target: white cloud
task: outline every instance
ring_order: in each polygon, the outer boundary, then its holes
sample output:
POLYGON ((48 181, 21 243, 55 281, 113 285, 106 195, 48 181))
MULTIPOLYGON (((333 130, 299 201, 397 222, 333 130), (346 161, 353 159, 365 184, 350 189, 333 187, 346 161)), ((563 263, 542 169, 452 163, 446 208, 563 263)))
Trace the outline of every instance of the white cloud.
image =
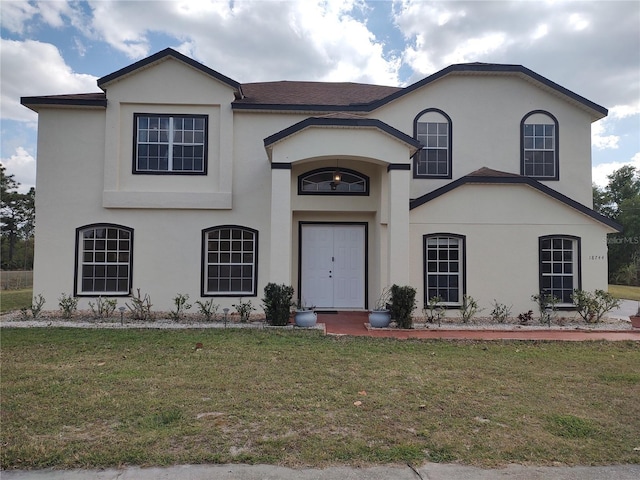
POLYGON ((640 152, 637 152, 629 162, 617 162, 603 163, 593 167, 592 170, 592 181, 600 187, 604 187, 608 184, 608 180, 607 176, 613 173, 613 172, 626 165, 631 165, 635 168, 640 171, 640 152))
POLYGON ((609 115, 617 119, 623 119, 635 115, 640 115, 640 100, 637 100, 635 103, 626 105, 617 105, 609 109, 609 115))
POLYGON ((601 150, 606 149, 618 149, 620 138, 618 135, 609 135, 607 134, 610 122, 607 117, 592 124, 591 133, 591 143, 593 147, 601 150))
POLYGON ((90 2, 92 10, 89 29, 92 35, 103 40, 132 59, 137 59, 150 54, 151 34, 163 34, 175 39, 177 44, 174 48, 241 82, 288 79, 356 81, 398 85, 398 58, 385 58, 382 45, 369 30, 365 22, 357 19, 355 14, 368 11, 362 0, 317 0, 294 2, 240 1, 236 2, 205 1, 199 2, 90 2))
POLYGON ((25 194, 31 187, 35 187, 35 180, 36 162, 35 158, 22 147, 17 147, 14 153, 8 158, 0 159, 0 163, 4 165, 8 174, 13 174, 16 181, 21 184, 18 191, 25 194))
POLYGON ((20 1, 0 2, 0 22, 1 26, 11 32, 20 34, 24 33, 25 27, 25 23, 37 14, 38 10, 35 6, 31 5, 28 1, 20 1))
POLYGON ((73 72, 65 62, 57 48, 50 44, 33 41, 17 41, 0 39, 1 59, 1 90, 2 118, 23 121, 35 121, 35 114, 19 104, 21 96, 64 94, 99 91, 96 82, 97 77, 73 72))

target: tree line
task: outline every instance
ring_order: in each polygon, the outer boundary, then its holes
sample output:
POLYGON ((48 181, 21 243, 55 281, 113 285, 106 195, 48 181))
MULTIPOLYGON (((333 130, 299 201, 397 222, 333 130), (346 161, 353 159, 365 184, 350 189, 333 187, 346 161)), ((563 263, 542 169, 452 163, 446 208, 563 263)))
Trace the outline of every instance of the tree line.
POLYGON ((640 286, 640 170, 628 165, 620 168, 608 176, 608 184, 603 189, 593 185, 594 210, 614 220, 623 226, 623 232, 608 235, 607 241, 608 247, 608 271, 610 284, 631 285, 640 286))
POLYGON ((13 175, 7 175, 5 166, 0 163, 0 265, 3 270, 32 270, 33 264, 35 213, 35 191, 33 187, 26 193, 18 193, 20 183, 15 180, 13 175))

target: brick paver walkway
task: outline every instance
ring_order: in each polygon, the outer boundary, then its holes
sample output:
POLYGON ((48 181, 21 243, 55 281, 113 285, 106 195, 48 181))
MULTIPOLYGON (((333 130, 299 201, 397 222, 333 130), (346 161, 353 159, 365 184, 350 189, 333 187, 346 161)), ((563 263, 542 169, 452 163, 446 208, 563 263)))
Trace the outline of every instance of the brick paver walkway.
POLYGON ((625 330, 621 331, 611 330, 568 330, 546 329, 480 330, 423 329, 409 330, 381 329, 368 329, 365 325, 368 321, 367 312, 340 312, 336 313, 318 313, 318 323, 325 323, 327 334, 360 336, 385 337, 403 339, 413 338, 432 339, 460 339, 483 340, 544 340, 567 341, 583 341, 596 340, 619 341, 627 340, 640 341, 640 330, 625 330))

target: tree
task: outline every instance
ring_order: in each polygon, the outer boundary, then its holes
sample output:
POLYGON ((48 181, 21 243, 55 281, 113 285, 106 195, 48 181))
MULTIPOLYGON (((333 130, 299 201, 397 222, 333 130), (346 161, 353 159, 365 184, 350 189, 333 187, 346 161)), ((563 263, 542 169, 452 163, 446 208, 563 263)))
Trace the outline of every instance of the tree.
POLYGON ((20 185, 15 179, 13 175, 7 175, 5 166, 0 164, 0 231, 2 251, 2 258, 1 265, 3 269, 18 269, 23 268, 28 269, 32 268, 33 260, 33 235, 35 223, 35 189, 31 188, 28 193, 22 194, 17 191, 20 185), (18 256, 18 251, 23 254, 18 256))
POLYGON ((608 176, 609 182, 605 189, 600 189, 596 186, 593 187, 595 210, 615 220, 623 226, 622 234, 608 234, 608 250, 609 282, 633 285, 638 285, 640 278, 640 171, 629 164, 620 168, 608 176))

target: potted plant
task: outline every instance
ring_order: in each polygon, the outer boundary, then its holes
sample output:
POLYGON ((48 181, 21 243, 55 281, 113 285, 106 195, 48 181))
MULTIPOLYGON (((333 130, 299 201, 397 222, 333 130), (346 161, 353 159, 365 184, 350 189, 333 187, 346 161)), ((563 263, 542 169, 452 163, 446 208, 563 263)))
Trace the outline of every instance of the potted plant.
POLYGON ((291 311, 291 307, 295 305, 293 298, 294 290, 292 286, 280 285, 273 283, 268 283, 264 289, 264 294, 263 303, 266 319, 271 325, 280 326, 285 326, 289 323, 291 311))
POLYGON ((386 286, 382 291, 378 299, 375 303, 373 310, 369 314, 369 323, 372 328, 385 328, 389 326, 391 317, 390 311, 387 304, 389 303, 390 297, 390 289, 386 286))
POLYGON ((416 307, 415 294, 416 296, 416 289, 410 286, 399 286, 394 284, 391 288, 391 316, 399 328, 408 329, 413 328, 412 312, 416 307))
POLYGON ((314 310, 315 306, 308 306, 304 301, 299 299, 298 302, 294 318, 296 326, 303 327, 312 327, 316 325, 317 319, 317 315, 314 310))
POLYGON ((630 319, 632 327, 635 328, 640 328, 640 302, 638 302, 638 308, 635 314, 636 315, 630 315, 630 319))

